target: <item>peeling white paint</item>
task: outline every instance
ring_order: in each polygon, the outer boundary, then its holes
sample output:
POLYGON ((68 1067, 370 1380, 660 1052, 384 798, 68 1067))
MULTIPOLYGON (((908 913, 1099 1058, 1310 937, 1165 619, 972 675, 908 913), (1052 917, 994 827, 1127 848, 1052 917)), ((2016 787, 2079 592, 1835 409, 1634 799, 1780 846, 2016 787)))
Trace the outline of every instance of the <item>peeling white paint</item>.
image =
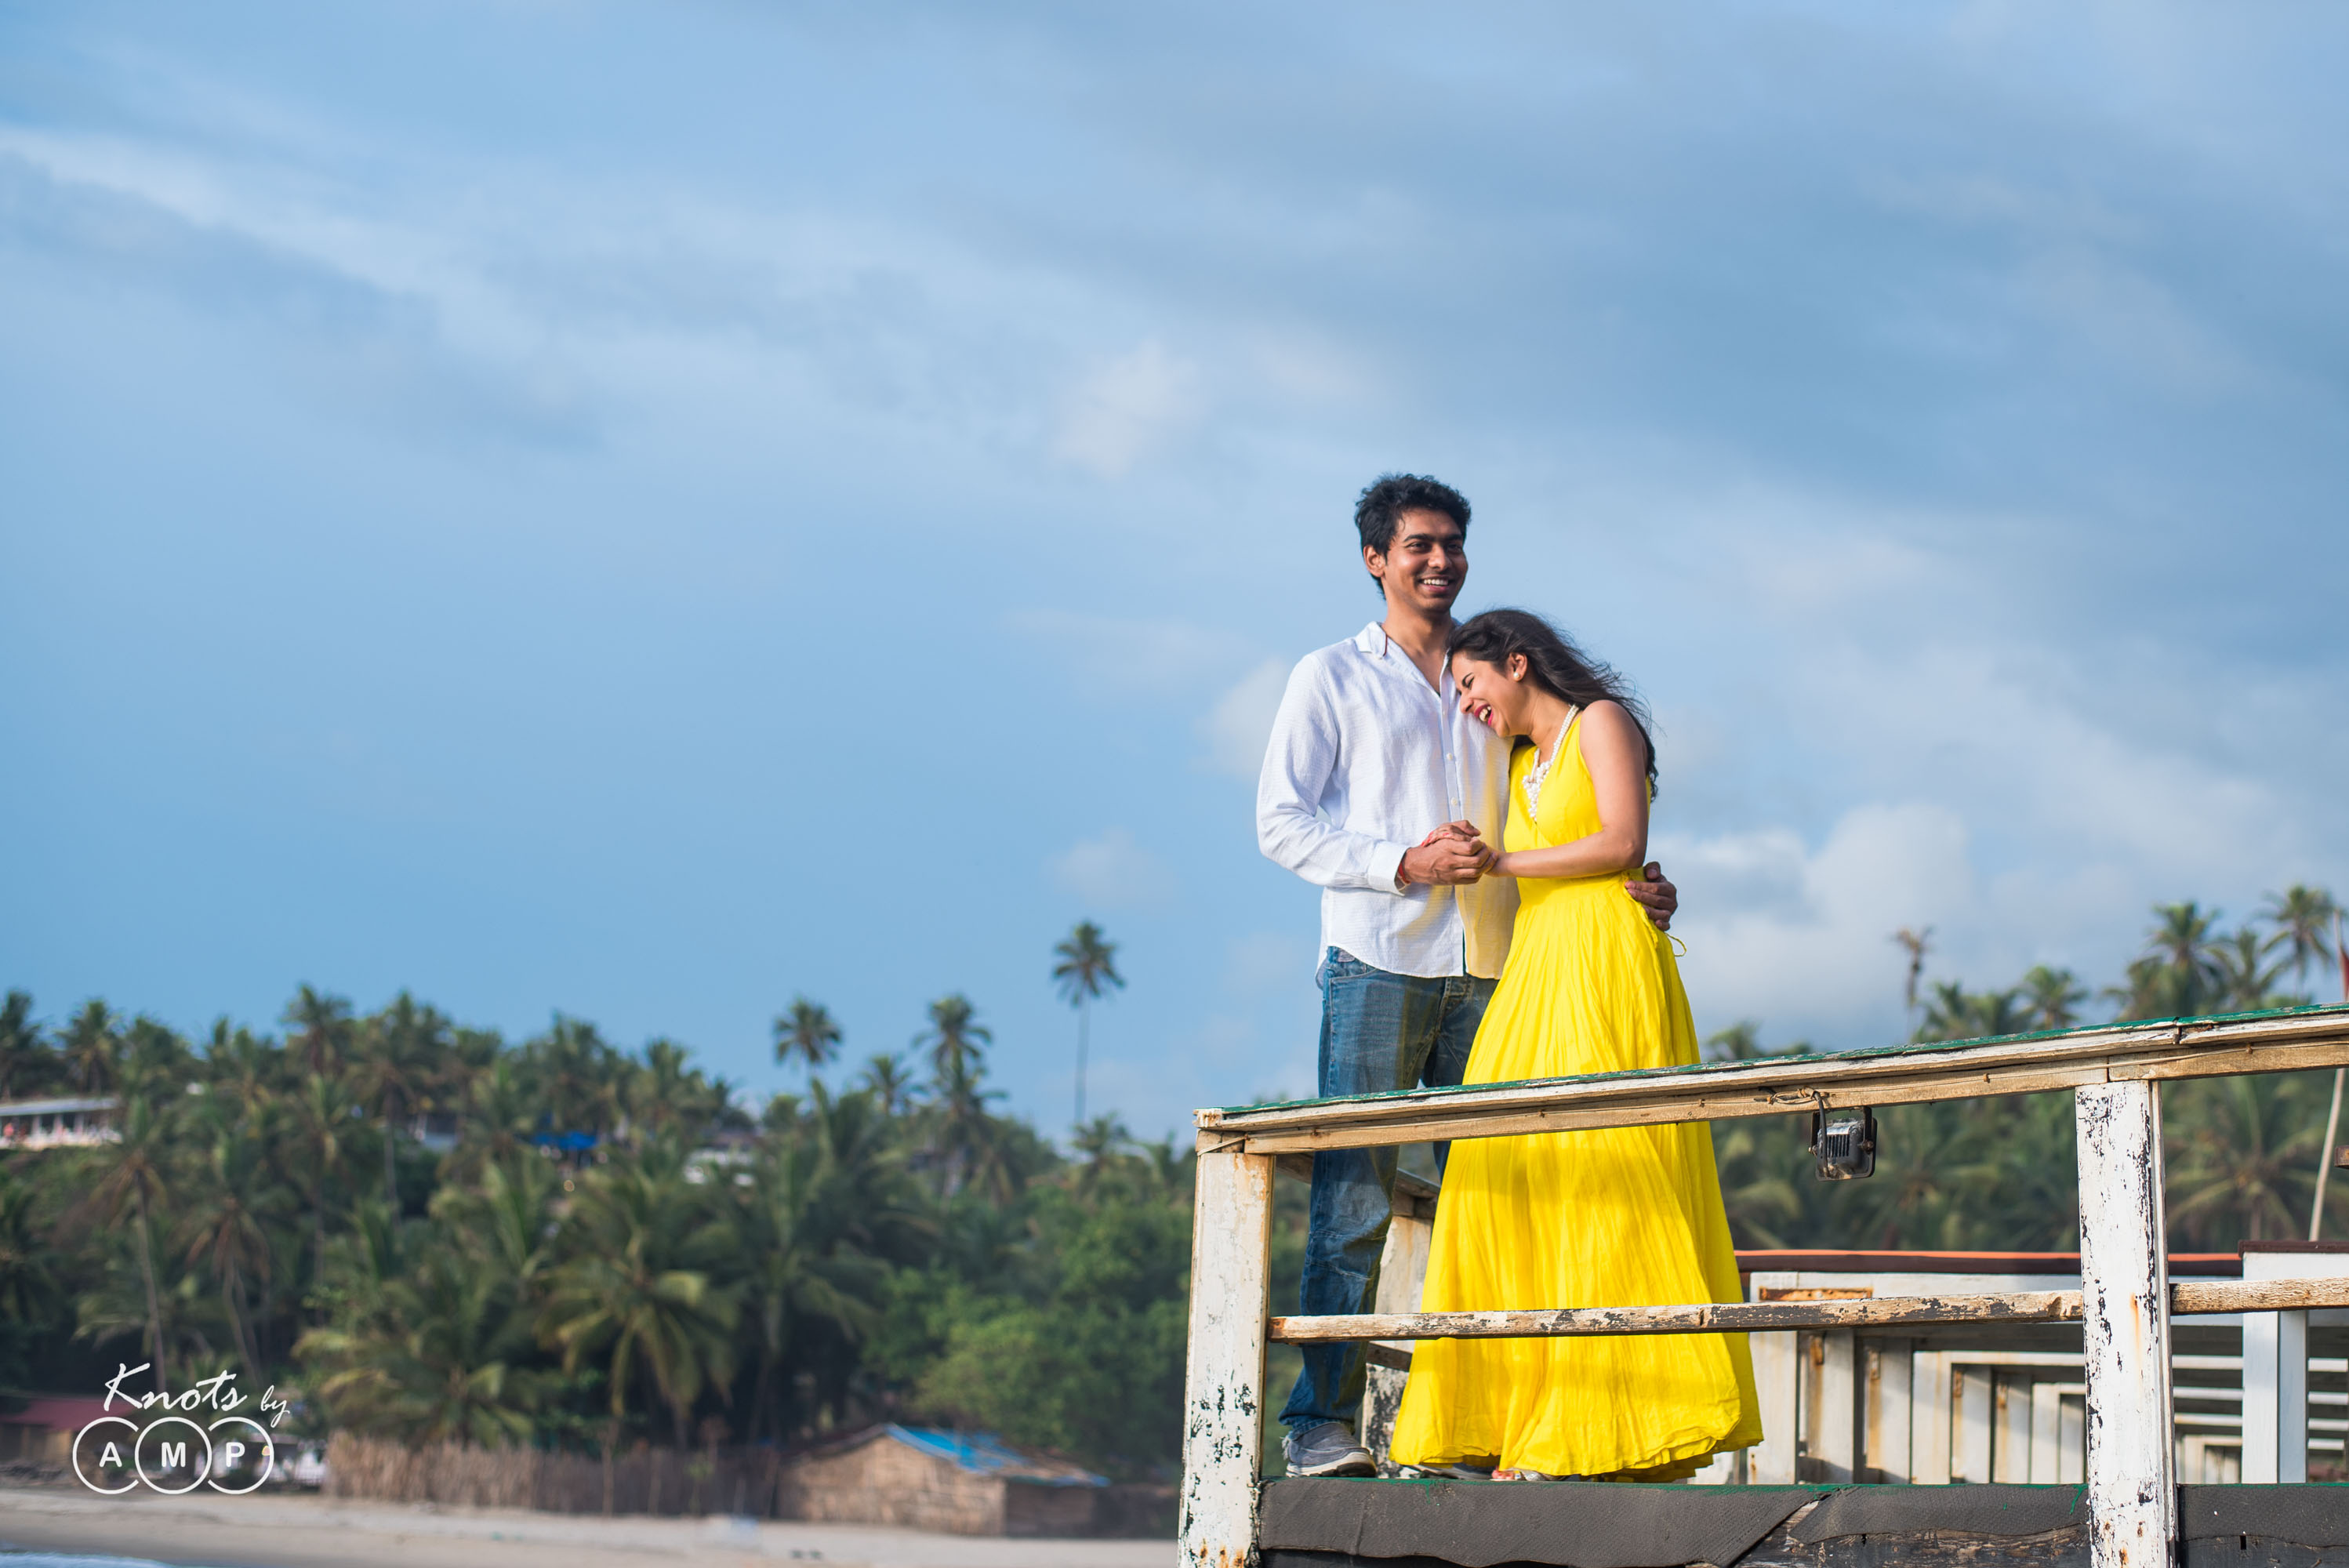
POLYGON ((2140 1081, 2084 1087, 2075 1091, 2085 1321, 2087 1486, 2095 1568, 2167 1568, 2177 1532, 2174 1458, 2171 1441, 2170 1333, 2158 1085, 2140 1081))
POLYGON ((1273 1159, 1203 1146, 1195 1183, 1195 1223, 1179 1534, 1181 1561, 1188 1568, 1252 1568, 1257 1559, 1262 1411, 1269 1283, 1268 1262, 1273 1159))

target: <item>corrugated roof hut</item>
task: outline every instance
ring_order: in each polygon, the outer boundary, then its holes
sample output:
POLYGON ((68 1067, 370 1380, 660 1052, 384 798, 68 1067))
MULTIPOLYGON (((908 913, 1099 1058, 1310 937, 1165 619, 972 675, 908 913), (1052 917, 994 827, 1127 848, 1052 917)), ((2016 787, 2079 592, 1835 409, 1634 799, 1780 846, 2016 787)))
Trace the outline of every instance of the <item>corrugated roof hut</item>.
POLYGON ((19 1461, 62 1466, 69 1464, 73 1439, 78 1430, 109 1412, 103 1400, 89 1397, 30 1395, 0 1398, 0 1462, 19 1461))
POLYGON ((1019 1536, 1084 1536, 1096 1532, 1096 1498, 1108 1480, 1073 1464, 1022 1454, 992 1436, 889 1424, 797 1459, 785 1466, 778 1480, 778 1512, 783 1517, 819 1522, 881 1524, 958 1533, 1019 1536))

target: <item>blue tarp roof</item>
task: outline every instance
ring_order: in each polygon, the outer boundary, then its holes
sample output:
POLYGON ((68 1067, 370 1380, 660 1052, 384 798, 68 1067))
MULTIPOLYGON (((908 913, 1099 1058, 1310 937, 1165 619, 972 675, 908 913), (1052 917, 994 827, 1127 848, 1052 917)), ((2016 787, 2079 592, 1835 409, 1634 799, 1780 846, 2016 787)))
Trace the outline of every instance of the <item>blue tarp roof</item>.
POLYGON ((1107 1479, 1062 1462, 1030 1457, 1008 1447, 993 1433, 958 1432, 936 1429, 916 1429, 892 1423, 885 1429, 889 1435, 926 1454, 976 1472, 986 1474, 1009 1473, 1041 1484, 1071 1486, 1107 1486, 1107 1479))

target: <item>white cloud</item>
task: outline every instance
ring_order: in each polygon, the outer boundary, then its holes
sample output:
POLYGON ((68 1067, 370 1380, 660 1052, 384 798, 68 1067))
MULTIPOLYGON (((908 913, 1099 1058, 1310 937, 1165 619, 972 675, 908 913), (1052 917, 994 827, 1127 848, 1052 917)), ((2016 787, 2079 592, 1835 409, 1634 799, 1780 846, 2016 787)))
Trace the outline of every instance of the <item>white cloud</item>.
POLYGON ((1289 665, 1278 659, 1268 659, 1257 665, 1219 697, 1211 710, 1199 720, 1198 730, 1208 748, 1206 760, 1212 769, 1253 784, 1257 779, 1278 707, 1289 673, 1289 665))
POLYGON ((1173 356, 1153 339, 1101 366, 1082 381, 1064 408, 1053 449, 1060 459, 1105 478, 1116 479, 1196 422, 1204 412, 1195 366, 1173 356))
POLYGON ((1052 860, 1050 867, 1058 884, 1099 910, 1143 908, 1162 903, 1173 895, 1176 882, 1172 869, 1159 857, 1136 842, 1129 830, 1113 826, 1094 838, 1080 842, 1052 860))
POLYGON ((1834 1030, 1823 1046, 1889 1041, 1899 1024, 1901 959, 1889 937, 1902 925, 1962 926, 1976 912, 1966 824, 1953 812, 1933 804, 1864 805, 1847 812, 1815 852, 1784 828, 1690 839, 1660 838, 1654 851, 1682 892, 1683 913, 1673 927, 1688 949, 1680 965, 1702 1027, 1710 1030, 1742 1017, 1758 1017, 1775 1026, 1772 1032, 1834 1030))

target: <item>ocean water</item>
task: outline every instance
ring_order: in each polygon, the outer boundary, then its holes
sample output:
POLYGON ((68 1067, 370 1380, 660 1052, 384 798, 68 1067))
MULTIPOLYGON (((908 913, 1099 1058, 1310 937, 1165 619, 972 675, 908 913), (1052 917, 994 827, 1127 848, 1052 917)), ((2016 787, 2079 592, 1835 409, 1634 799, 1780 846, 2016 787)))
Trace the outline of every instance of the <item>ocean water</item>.
POLYGON ((19 1551, 0 1547, 0 1568, 169 1568, 151 1560, 107 1555, 85 1555, 19 1551))

